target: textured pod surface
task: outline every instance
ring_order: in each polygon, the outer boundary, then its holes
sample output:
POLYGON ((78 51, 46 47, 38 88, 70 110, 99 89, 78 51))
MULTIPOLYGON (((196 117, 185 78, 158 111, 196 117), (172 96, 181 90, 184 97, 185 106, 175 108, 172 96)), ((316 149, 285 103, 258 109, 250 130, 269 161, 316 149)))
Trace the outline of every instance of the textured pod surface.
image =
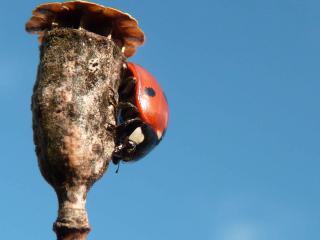
POLYGON ((41 48, 40 63, 32 100, 34 139, 40 168, 43 176, 56 191, 59 199, 59 216, 55 224, 55 232, 62 234, 63 229, 78 229, 89 232, 89 226, 85 209, 85 201, 87 192, 91 185, 103 175, 110 161, 115 145, 112 125, 115 125, 115 107, 118 101, 117 93, 122 66, 125 59, 120 49, 111 39, 83 30, 57 28, 46 33, 41 48))

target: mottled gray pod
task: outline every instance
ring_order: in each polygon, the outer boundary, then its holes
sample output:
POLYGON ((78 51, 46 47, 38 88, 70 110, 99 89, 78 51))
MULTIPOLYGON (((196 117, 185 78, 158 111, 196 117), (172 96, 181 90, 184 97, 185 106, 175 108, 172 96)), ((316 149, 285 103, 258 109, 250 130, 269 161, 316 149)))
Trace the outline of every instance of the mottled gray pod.
POLYGON ((113 40, 82 29, 58 28, 46 32, 42 40, 40 60, 37 78, 34 88, 32 99, 33 122, 34 138, 39 165, 42 175, 55 190, 57 194, 59 203, 59 214, 54 226, 58 239, 70 239, 66 235, 75 232, 80 235, 76 238, 71 239, 84 239, 90 229, 85 206, 87 192, 94 182, 102 176, 110 162, 115 145, 113 130, 115 123, 115 107, 118 101, 117 92, 122 69, 125 58, 119 47, 115 44, 113 40))

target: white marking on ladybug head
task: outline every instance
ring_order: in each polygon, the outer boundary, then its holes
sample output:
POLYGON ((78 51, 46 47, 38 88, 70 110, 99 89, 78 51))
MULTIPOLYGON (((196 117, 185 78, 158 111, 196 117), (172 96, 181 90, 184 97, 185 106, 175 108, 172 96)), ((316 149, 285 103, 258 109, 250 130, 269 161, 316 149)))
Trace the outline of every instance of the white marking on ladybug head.
POLYGON ((144 140, 144 135, 142 131, 141 127, 136 128, 134 131, 133 131, 129 137, 129 141, 130 140, 136 143, 137 144, 139 144, 143 142, 144 140))
POLYGON ((159 141, 160 140, 162 136, 162 131, 158 130, 156 131, 157 135, 159 141))

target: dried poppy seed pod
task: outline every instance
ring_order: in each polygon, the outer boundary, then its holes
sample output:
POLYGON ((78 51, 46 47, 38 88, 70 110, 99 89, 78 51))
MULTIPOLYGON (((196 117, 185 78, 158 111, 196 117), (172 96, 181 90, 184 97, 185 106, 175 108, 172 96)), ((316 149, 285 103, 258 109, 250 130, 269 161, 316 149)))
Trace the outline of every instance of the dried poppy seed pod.
POLYGON ((40 169, 42 174, 47 181, 56 191, 59 203, 59 214, 54 226, 58 239, 85 239, 90 230, 85 205, 87 192, 94 182, 102 176, 111 160, 115 145, 113 130, 111 126, 115 124, 115 107, 118 102, 118 87, 124 61, 135 53, 136 47, 142 44, 145 36, 138 26, 136 20, 129 15, 114 9, 82 1, 71 2, 42 4, 35 9, 31 18, 26 24, 26 30, 31 33, 38 33, 41 46, 40 64, 32 98, 34 140, 40 169))

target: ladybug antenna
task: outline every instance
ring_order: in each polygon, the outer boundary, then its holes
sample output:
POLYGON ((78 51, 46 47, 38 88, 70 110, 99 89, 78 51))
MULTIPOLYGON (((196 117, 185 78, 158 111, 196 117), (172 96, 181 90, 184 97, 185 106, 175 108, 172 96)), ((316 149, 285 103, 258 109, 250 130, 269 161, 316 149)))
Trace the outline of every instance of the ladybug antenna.
POLYGON ((117 174, 118 174, 120 166, 120 162, 118 162, 116 171, 114 172, 117 174))

